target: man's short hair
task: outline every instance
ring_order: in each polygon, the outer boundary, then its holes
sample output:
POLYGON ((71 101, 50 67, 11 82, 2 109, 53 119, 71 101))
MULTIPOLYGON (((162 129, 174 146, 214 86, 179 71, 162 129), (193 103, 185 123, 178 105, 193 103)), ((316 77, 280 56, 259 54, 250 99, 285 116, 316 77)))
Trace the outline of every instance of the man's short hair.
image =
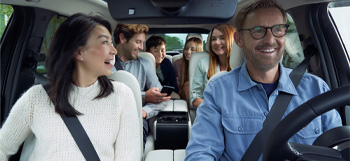
POLYGON ((241 30, 245 21, 246 16, 251 12, 252 12, 258 9, 271 8, 275 8, 279 9, 282 15, 285 22, 286 22, 287 18, 287 16, 285 11, 278 3, 273 0, 258 0, 254 2, 241 9, 238 13, 235 19, 235 23, 237 30, 241 30))
POLYGON ((160 45, 166 45, 166 42, 164 38, 160 36, 158 36, 154 35, 150 37, 146 42, 146 51, 150 51, 150 48, 159 46, 160 45))
POLYGON ((113 36, 114 36, 115 42, 117 44, 121 43, 120 42, 119 34, 123 33, 127 41, 127 42, 136 34, 142 34, 140 33, 148 34, 149 30, 149 29, 146 25, 142 24, 124 24, 118 23, 116 28, 115 28, 113 36))

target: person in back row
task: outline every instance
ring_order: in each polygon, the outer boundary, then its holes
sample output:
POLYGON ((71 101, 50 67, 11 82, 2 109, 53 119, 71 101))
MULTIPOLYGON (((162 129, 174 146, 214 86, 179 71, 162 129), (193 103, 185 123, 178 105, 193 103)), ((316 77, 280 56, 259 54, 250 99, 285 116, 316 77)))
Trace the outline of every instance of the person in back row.
MULTIPOLYGON (((190 140, 186 149, 186 161, 211 160, 223 160, 221 161, 233 160, 240 161, 254 138, 259 131, 263 127, 263 123, 271 109, 278 95, 282 92, 292 94, 293 96, 285 112, 284 117, 300 105, 314 97, 329 90, 328 86, 323 80, 316 76, 309 74, 304 74, 298 86, 295 88, 289 75, 292 70, 284 67, 280 61, 285 49, 285 36, 288 27, 286 24, 286 12, 277 4, 272 0, 258 0, 240 10, 235 20, 238 31, 234 34, 235 42, 243 51, 246 61, 242 66, 236 68, 230 72, 224 74, 211 81, 207 86, 204 93, 204 100, 197 110, 197 116, 191 131, 191 135, 190 140)), ((292 142, 311 145, 317 137, 326 131, 335 127, 341 126, 341 118, 336 110, 332 110, 314 119, 288 141, 292 142)), ((256 146, 255 149, 263 148, 264 144, 256 146)))
POLYGON ((23 151, 28 151, 28 158, 20 157, 24 160, 86 160, 63 120, 60 116, 72 117, 76 116, 87 134, 100 160, 111 160, 115 161, 124 160, 133 161, 141 159, 141 143, 136 104, 131 89, 122 83, 110 81, 106 76, 111 75, 114 57, 117 51, 113 46, 110 23, 99 17, 88 16, 83 14, 74 14, 66 19, 58 28, 51 42, 45 65, 46 67, 49 81, 48 94, 42 85, 35 85, 27 90, 14 105, 6 121, 0 131, 0 161, 7 161, 10 155, 15 154, 28 135, 34 135, 33 145, 27 146, 32 149, 23 148, 23 151))
POLYGON ((178 93, 178 88, 175 75, 175 72, 171 62, 167 59, 165 59, 166 51, 166 42, 162 37, 158 36, 151 36, 146 42, 146 51, 152 53, 155 58, 156 66, 156 73, 160 82, 163 86, 165 85, 174 87, 175 88, 174 92, 178 93))
POLYGON ((179 59, 174 62, 173 61, 173 66, 177 75, 178 80, 179 84, 179 92, 180 98, 186 100, 189 108, 189 61, 192 54, 198 52, 203 52, 203 44, 201 39, 197 37, 191 37, 185 42, 185 46, 184 46, 182 59, 179 59))
POLYGON ((171 98, 170 96, 166 96, 166 93, 160 93, 162 86, 158 80, 155 70, 149 70, 154 68, 151 63, 144 59, 139 57, 138 56, 139 51, 143 49, 143 44, 145 40, 145 34, 148 33, 148 28, 146 25, 138 24, 122 24, 118 23, 114 31, 114 38, 118 52, 116 56, 115 66, 116 70, 124 70, 129 72, 135 76, 140 86, 142 96, 143 106, 142 115, 144 119, 143 122, 143 140, 145 145, 147 136, 149 132, 149 128, 148 123, 146 120, 157 115, 160 111, 166 107, 167 103, 171 98))
POLYGON ((203 99, 203 92, 206 86, 209 79, 216 73, 223 71, 231 71, 231 68, 229 62, 232 45, 234 42, 233 36, 234 36, 235 29, 232 25, 226 24, 218 24, 212 29, 209 42, 209 58, 204 58, 199 61, 197 67, 196 67, 192 84, 190 103, 196 108, 202 103, 203 99))

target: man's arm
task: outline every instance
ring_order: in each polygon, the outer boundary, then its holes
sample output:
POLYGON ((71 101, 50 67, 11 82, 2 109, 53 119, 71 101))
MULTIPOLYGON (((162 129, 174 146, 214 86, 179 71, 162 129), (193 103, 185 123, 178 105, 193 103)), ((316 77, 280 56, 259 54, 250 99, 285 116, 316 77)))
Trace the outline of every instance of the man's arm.
POLYGON ((146 104, 143 108, 147 115, 146 114, 146 119, 148 119, 156 115, 167 106, 167 102, 166 101, 170 100, 170 96, 167 97, 165 93, 160 93, 161 88, 162 90, 162 86, 160 83, 156 74, 156 72, 153 66, 149 62, 145 61, 143 62, 144 68, 145 70, 148 69, 154 69, 154 70, 149 70, 145 71, 146 79, 146 89, 149 89, 145 92, 141 92, 144 93, 143 99, 144 98, 146 104))
POLYGON ((144 72, 146 76, 146 80, 145 84, 147 91, 142 91, 142 97, 144 102, 142 103, 157 103, 167 101, 172 97, 166 97, 166 94, 161 94, 160 92, 162 88, 162 86, 160 83, 156 74, 155 67, 150 63, 146 60, 142 59, 140 59, 141 63, 142 63, 144 72), (148 70, 150 69, 155 69, 153 70, 148 70))
POLYGON ((225 146, 224 144, 225 140, 224 139, 223 128, 221 124, 221 112, 220 108, 216 106, 214 92, 215 88, 210 83, 206 88, 204 95, 205 98, 203 102, 197 110, 197 115, 195 120, 194 125, 191 130, 191 135, 190 140, 186 149, 186 156, 185 161, 196 161, 200 160, 203 161, 209 160, 213 161, 214 160, 218 160, 221 156, 225 146))
POLYGON ((162 102, 157 104, 149 103, 147 103, 144 107, 143 105, 143 109, 146 113, 146 119, 148 119, 154 116, 155 116, 167 106, 168 102, 162 102))

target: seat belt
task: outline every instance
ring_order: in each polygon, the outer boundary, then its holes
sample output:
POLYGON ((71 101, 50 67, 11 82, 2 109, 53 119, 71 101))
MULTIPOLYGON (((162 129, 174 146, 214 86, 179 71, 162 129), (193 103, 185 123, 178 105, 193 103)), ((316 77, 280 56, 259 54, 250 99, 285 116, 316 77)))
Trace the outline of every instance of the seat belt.
MULTIPOLYGON (((86 160, 87 161, 100 161, 100 160, 96 151, 94 148, 92 143, 83 127, 77 117, 77 116, 72 117, 68 117, 63 115, 61 115, 61 117, 66 125, 72 136, 86 160)), ((46 92, 48 92, 49 84, 48 79, 35 71, 33 68, 32 71, 35 77, 38 81, 44 88, 46 92)))
MULTIPOLYGON (((294 95, 284 92, 280 92, 275 101, 272 107, 263 124, 263 128, 259 131, 246 151, 241 160, 242 161, 255 161, 259 159, 265 146, 268 137, 272 131, 280 121, 284 114, 288 105, 294 95)), ((296 67, 292 71, 289 76, 292 81, 295 88, 297 88, 298 85, 308 66, 311 58, 315 50, 317 50, 313 45, 309 45, 304 51, 305 55, 305 59, 296 67)))

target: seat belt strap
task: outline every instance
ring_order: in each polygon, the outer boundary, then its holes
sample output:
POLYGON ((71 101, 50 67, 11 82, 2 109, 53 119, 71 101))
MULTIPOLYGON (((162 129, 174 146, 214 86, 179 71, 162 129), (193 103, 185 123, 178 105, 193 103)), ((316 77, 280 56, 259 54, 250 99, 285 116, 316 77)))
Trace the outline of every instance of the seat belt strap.
MULTIPOLYGON (((61 115, 61 117, 66 125, 73 138, 78 146, 83 155, 86 160, 87 161, 100 161, 100 160, 96 151, 92 143, 83 127, 80 122, 76 116, 72 117, 68 117, 63 115, 61 115)), ((33 68, 32 71, 35 77, 38 81, 44 88, 47 93, 49 88, 47 78, 37 73, 33 68)))
MULTIPOLYGON (((255 161, 259 159, 265 146, 268 137, 272 131, 280 121, 284 114, 288 105, 291 100, 293 96, 293 95, 288 93, 282 92, 280 92, 275 101, 275 102, 272 107, 263 124, 263 128, 259 131, 246 151, 241 160, 242 161, 255 161)), ((296 89, 298 85, 308 66, 311 58, 313 55, 314 50, 317 50, 311 45, 306 48, 304 52, 305 54, 305 59, 296 67, 295 67, 289 75, 290 78, 293 83, 293 84, 296 89)))

